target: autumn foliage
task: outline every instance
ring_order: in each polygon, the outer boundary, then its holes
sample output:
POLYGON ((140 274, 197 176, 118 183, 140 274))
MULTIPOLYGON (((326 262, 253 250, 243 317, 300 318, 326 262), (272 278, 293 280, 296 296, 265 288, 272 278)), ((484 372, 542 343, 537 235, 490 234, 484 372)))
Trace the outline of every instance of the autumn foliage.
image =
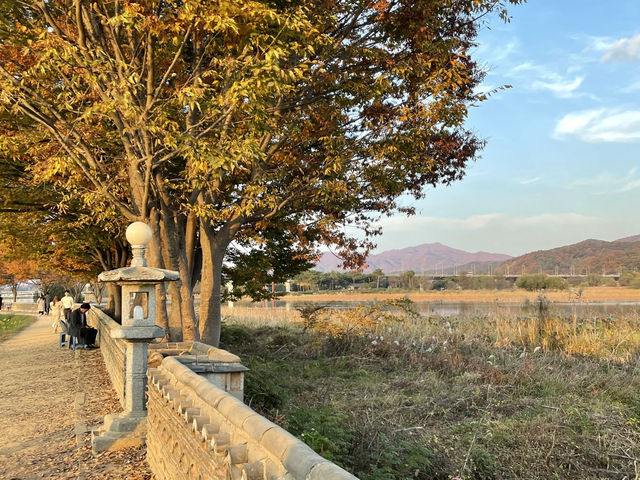
POLYGON ((236 241, 249 249, 272 241, 265 232, 280 230, 279 238, 288 238, 293 257, 312 258, 318 243, 334 245, 350 266, 360 264, 379 229, 375 223, 381 215, 413 211, 396 201, 405 194, 422 197, 425 185, 447 184, 460 178, 485 142, 464 126, 469 107, 487 98, 476 91, 484 73, 471 55, 477 32, 490 13, 506 17, 505 4, 518 4, 520 0, 305 1, 273 2, 250 0, 66 0, 1 2, 0 114, 12 116, 0 133, 0 142, 12 158, 24 157, 31 180, 62 192, 57 208, 64 211, 75 201, 100 225, 137 220, 148 222, 155 234, 149 249, 150 264, 179 271, 182 281, 172 286, 172 315, 159 318, 176 332, 217 345, 219 334, 221 288, 225 255, 236 241), (192 289, 198 279, 202 286, 199 331, 196 326, 192 289))

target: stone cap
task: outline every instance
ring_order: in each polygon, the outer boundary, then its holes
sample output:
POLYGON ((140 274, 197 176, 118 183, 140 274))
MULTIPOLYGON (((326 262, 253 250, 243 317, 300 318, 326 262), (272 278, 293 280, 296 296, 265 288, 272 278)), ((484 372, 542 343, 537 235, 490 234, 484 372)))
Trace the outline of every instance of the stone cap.
POLYGON ((194 341, 189 351, 189 355, 206 355, 209 359, 213 361, 229 363, 240 362, 241 360, 238 356, 225 350, 196 341, 194 341))
POLYGON ((150 282, 175 281, 179 279, 179 273, 175 271, 149 267, 132 266, 134 267, 125 267, 100 273, 97 280, 104 282, 150 282))
POLYGON ((177 356, 194 355, 201 359, 203 356, 208 358, 211 361, 225 363, 241 363, 241 359, 237 356, 225 350, 221 349, 196 341, 186 341, 182 342, 154 342, 149 345, 149 349, 157 351, 161 353, 165 356, 177 356))
POLYGON ((160 338, 164 336, 164 329, 157 326, 130 326, 126 327, 121 327, 113 328, 110 333, 112 338, 135 340, 149 340, 155 338, 160 338))
POLYGON ((181 363, 186 366, 195 373, 224 373, 245 372, 250 370, 239 362, 221 362, 204 357, 189 355, 181 355, 174 358, 181 363))

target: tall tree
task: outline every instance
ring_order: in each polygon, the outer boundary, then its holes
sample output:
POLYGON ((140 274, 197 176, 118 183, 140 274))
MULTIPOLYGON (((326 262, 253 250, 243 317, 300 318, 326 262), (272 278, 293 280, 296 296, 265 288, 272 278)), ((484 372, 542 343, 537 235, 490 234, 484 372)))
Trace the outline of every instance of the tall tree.
POLYGON ((464 127, 468 106, 485 98, 473 92, 483 75, 469 54, 483 17, 522 0, 326 0, 285 2, 249 0, 25 0, 4 5, 0 18, 0 101, 6 109, 43 127, 37 136, 27 130, 2 141, 33 148, 36 137, 50 147, 50 159, 37 170, 46 181, 61 169, 89 180, 82 200, 105 211, 148 222, 156 234, 150 250, 153 264, 179 270, 181 279, 172 292, 172 319, 180 317, 185 338, 219 343, 220 290, 224 257, 233 241, 254 236, 274 225, 283 225, 310 246, 320 242, 337 245, 351 264, 361 263, 380 215, 413 211, 395 202, 403 194, 422 197, 423 187, 458 180, 483 143, 464 127), (198 274, 195 248, 199 241, 202 251, 200 329, 197 333, 191 289, 198 274), (348 225, 364 230, 365 240, 358 240, 345 232, 348 225))

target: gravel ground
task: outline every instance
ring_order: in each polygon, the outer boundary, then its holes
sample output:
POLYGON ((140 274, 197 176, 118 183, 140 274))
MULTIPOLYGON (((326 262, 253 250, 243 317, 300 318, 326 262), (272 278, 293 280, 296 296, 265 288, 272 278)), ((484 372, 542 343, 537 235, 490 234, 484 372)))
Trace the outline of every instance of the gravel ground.
POLYGON ((0 479, 21 480, 48 478, 61 479, 154 479, 145 460, 145 447, 97 454, 92 453, 89 429, 100 424, 105 414, 120 411, 120 406, 115 393, 111 387, 99 350, 79 350, 75 352, 58 346, 58 335, 52 332, 50 317, 40 317, 34 324, 0 345, 0 479))

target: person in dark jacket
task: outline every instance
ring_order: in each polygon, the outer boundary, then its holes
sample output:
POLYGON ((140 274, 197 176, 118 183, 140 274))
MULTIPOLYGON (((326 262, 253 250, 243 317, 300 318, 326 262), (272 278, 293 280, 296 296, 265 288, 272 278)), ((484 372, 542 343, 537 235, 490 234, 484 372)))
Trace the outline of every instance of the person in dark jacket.
POLYGON ((77 309, 72 311, 69 320, 68 334, 70 335, 69 348, 75 350, 78 344, 82 344, 86 349, 87 347, 82 336, 82 328, 87 327, 86 316, 86 312, 90 309, 90 305, 88 303, 84 303, 77 309))
POLYGON ((50 313, 50 300, 51 302, 50 296, 47 292, 44 297, 45 303, 44 307, 45 311, 45 315, 49 315, 50 313))

